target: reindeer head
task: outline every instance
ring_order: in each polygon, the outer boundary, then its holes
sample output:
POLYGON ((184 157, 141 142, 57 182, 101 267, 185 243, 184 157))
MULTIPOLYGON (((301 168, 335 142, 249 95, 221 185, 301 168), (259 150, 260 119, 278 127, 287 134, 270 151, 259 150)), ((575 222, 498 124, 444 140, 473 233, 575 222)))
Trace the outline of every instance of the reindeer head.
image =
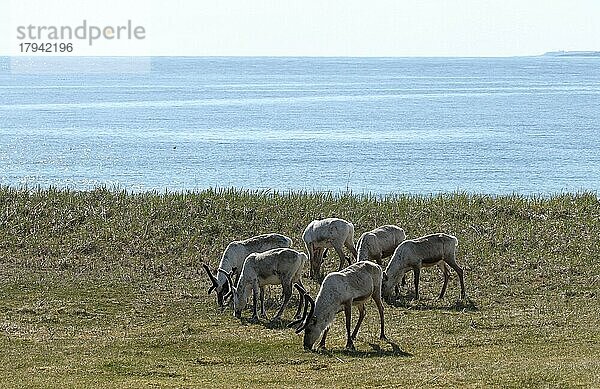
POLYGON ((319 321, 314 315, 315 306, 315 302, 306 291, 298 290, 304 294, 304 306, 303 313, 301 318, 288 324, 288 327, 292 327, 300 323, 300 326, 294 331, 298 334, 303 331, 304 331, 303 345, 305 350, 312 350, 313 346, 323 331, 321 328, 319 321))
POLYGON ((393 300, 394 286, 394 281, 387 275, 386 271, 383 271, 382 286, 382 296, 387 302, 391 302, 393 300))
MULTIPOLYGON (((218 269, 216 276, 213 274, 207 264, 203 263, 202 265, 206 272, 209 278, 213 285, 207 290, 209 295, 213 290, 216 292, 218 305, 222 308, 224 307, 224 296, 230 292, 230 285, 227 281, 227 279, 219 275, 219 271, 222 271, 222 269, 218 269)), ((232 277, 235 273, 237 269, 233 268, 229 276, 232 277)))
POLYGON ((245 305, 247 293, 244 292, 248 289, 244 286, 242 286, 242 290, 238 290, 238 287, 235 287, 232 280, 232 276, 235 269, 228 273, 222 269, 218 269, 218 271, 225 275, 227 282, 229 291, 223 296, 223 300, 231 298, 231 301, 233 301, 233 306, 234 314, 236 318, 241 318, 241 313, 245 305))

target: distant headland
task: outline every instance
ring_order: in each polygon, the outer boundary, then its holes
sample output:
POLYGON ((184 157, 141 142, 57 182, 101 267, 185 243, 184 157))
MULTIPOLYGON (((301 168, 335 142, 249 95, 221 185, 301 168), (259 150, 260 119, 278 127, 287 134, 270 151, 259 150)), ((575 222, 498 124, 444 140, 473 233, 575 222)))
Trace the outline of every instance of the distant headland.
POLYGON ((600 51, 550 51, 552 52, 547 52, 543 54, 543 56, 564 57, 600 57, 600 51))

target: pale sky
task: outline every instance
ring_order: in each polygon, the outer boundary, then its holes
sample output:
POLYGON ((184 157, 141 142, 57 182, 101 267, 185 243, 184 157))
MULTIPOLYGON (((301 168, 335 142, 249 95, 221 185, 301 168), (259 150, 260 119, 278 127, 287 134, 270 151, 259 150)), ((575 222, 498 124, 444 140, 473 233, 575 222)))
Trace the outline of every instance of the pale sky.
MULTIPOLYGON (((82 55, 294 56, 504 56, 535 55, 554 50, 600 50, 600 0, 520 0, 446 0, 301 0, 213 0, 209 1, 189 0, 166 1, 162 0, 40 0, 36 1, 0 0, 0 55, 16 55, 17 46, 32 39, 17 39, 17 26, 80 26, 84 19, 91 25, 100 27, 125 25, 130 19, 134 26, 144 26, 145 36, 144 40, 97 40, 90 46, 86 40, 77 41, 73 54, 82 55)), ((36 42, 61 42, 57 40, 41 39, 36 42)))

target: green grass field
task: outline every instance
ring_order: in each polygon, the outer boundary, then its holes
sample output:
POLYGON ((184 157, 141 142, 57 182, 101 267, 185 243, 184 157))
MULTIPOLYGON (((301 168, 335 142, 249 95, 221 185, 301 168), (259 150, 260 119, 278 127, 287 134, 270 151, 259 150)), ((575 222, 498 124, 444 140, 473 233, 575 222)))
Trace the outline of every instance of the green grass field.
MULTIPOLYGON (((565 194, 546 198, 513 196, 485 196, 462 194, 378 198, 367 196, 214 190, 192 193, 133 193, 103 189, 85 192, 49 189, 29 190, 1 187, 0 192, 0 387, 261 387, 600 387, 600 203, 595 193, 565 194), (423 270, 420 302, 410 300, 411 281, 396 305, 384 304, 388 342, 378 340, 378 319, 374 303, 367 304, 367 315, 352 352, 345 350, 344 314, 339 313, 328 338, 326 352, 304 352, 301 337, 285 326, 295 311, 296 294, 281 323, 237 321, 229 308, 222 313, 207 291, 210 284, 200 265, 203 261, 215 268, 228 242, 267 232, 279 232, 292 237, 296 249, 302 250, 301 233, 313 218, 337 216, 355 223, 356 239, 363 232, 384 224, 400 224, 411 238, 434 232, 448 232, 459 238, 457 260, 465 270, 468 301, 459 301, 458 280, 454 273, 444 300, 436 300, 442 281, 436 267, 423 270)), ((281 288, 269 289, 269 316, 274 314, 281 288)), ((337 269, 337 258, 334 254, 325 261, 328 269, 337 269)), ((305 281, 314 297, 319 286, 305 281)))

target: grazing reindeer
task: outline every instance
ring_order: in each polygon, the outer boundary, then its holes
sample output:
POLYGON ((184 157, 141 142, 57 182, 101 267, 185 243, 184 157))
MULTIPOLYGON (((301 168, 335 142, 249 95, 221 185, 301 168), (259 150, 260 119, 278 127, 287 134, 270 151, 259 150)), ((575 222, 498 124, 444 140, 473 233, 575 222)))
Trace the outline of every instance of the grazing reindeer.
POLYGON ((316 280, 321 279, 321 267, 324 255, 325 248, 334 248, 340 259, 340 263, 338 271, 342 269, 345 261, 351 264, 350 259, 346 257, 343 251, 344 246, 350 250, 354 258, 357 259, 357 252, 353 244, 354 232, 354 224, 338 218, 327 218, 325 219, 312 221, 304 230, 302 238, 305 243, 307 251, 309 255, 310 269, 310 277, 316 280))
MULTIPOLYGON (((253 301, 253 320, 258 320, 257 309, 257 298, 260 288, 261 315, 266 316, 264 308, 264 285, 282 285, 283 301, 273 320, 278 320, 281 316, 291 297, 294 283, 298 283, 301 287, 301 279, 304 266, 308 259, 306 254, 287 248, 280 248, 266 251, 262 253, 254 253, 249 255, 244 262, 242 270, 236 287, 234 287, 230 275, 224 271, 229 285, 229 293, 224 296, 224 300, 232 294, 235 317, 241 318, 241 313, 246 304, 248 296, 252 291, 253 301)), ((302 301, 300 301, 296 315, 299 315, 302 301)))
POLYGON ((392 296, 392 290, 403 277, 405 272, 412 269, 414 273, 415 299, 419 299, 419 294, 418 290, 421 267, 426 266, 439 265, 444 274, 444 283, 439 298, 443 298, 448 283, 449 273, 446 264, 456 271, 459 277, 461 288, 461 298, 465 299, 466 295, 464 281, 464 274, 463 269, 456 263, 456 248, 458 244, 457 238, 451 235, 441 233, 437 233, 418 238, 403 241, 396 249, 384 273, 384 280, 382 291, 384 298, 389 301, 392 296))
POLYGON ((306 292, 304 295, 305 303, 303 315, 300 319, 289 324, 290 327, 302 323, 297 329, 296 333, 304 332, 303 347, 310 351, 317 339, 322 335, 319 347, 324 349, 327 334, 336 314, 342 310, 345 312, 345 319, 347 338, 346 349, 355 349, 353 342, 365 315, 365 303, 370 297, 374 300, 378 309, 380 320, 380 339, 385 340, 383 306, 381 299, 381 290, 383 275, 381 266, 369 261, 361 261, 353 264, 339 272, 333 272, 328 274, 323 281, 315 301, 306 292), (350 334, 351 310, 353 305, 357 305, 359 312, 359 316, 356 326, 350 334))
POLYGON ((218 271, 214 276, 207 264, 202 264, 213 285, 208 289, 209 295, 214 289, 216 292, 218 305, 223 308, 223 296, 228 293, 228 283, 225 274, 231 274, 232 277, 238 275, 247 256, 253 253, 262 252, 275 248, 286 248, 291 246, 292 240, 284 235, 272 233, 257 236, 244 240, 230 242, 224 252, 218 268, 223 271, 218 271))
POLYGON ((406 237, 404 230, 398 226, 392 225, 385 225, 370 231, 362 234, 357 243, 358 261, 362 261, 367 260, 375 262, 382 266, 382 259, 391 256, 397 247, 406 237))

